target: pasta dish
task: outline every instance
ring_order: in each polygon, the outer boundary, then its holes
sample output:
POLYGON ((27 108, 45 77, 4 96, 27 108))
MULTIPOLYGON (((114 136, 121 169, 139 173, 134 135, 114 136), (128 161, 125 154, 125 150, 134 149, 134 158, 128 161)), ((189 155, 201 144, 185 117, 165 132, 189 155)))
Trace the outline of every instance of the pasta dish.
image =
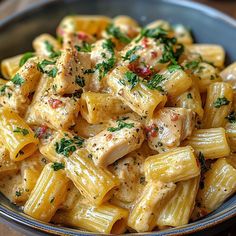
POLYGON ((142 28, 135 20, 127 16, 118 16, 112 19, 105 16, 71 15, 63 18, 56 30, 57 38, 47 33, 39 35, 32 41, 33 51, 2 60, 1 64, 0 97, 0 192, 28 216, 43 222, 71 227, 98 233, 148 232, 185 225, 201 218, 215 210, 227 199, 236 192, 236 94, 236 62, 224 68, 225 52, 220 45, 194 43, 190 31, 181 24, 173 25, 163 20, 156 20, 142 28))

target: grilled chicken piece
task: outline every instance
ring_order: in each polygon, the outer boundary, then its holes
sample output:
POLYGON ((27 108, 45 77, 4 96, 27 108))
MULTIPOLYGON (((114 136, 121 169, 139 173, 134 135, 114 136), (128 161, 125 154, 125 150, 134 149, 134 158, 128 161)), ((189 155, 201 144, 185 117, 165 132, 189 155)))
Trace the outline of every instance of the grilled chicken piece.
POLYGON ((195 113, 189 109, 183 108, 166 108, 161 109, 157 112, 149 122, 145 129, 146 130, 146 134, 150 148, 159 152, 164 152, 171 148, 178 147, 182 141, 192 134, 194 127, 195 121, 195 113))
POLYGON ((104 130, 95 136, 90 138, 86 141, 86 148, 89 150, 96 165, 105 167, 113 163, 117 160, 129 153, 139 148, 144 140, 144 135, 141 123, 129 119, 123 121, 119 120, 110 127, 104 130))

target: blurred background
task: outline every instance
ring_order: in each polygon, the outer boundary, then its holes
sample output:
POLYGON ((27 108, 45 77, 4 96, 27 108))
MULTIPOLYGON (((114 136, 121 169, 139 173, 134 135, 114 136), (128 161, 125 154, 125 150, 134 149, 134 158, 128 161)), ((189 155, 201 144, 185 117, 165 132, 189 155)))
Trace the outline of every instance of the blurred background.
MULTIPOLYGON (((7 16, 13 12, 18 12, 28 7, 28 5, 35 3, 44 2, 48 0, 0 0, 0 19, 1 19, 7 16)), ((236 0, 188 0, 191 1, 199 2, 213 7, 220 10, 233 17, 236 18, 236 0)), ((175 0, 178 1, 182 1, 180 0, 175 0)))
MULTIPOLYGON (((39 2, 51 1, 49 0, 0 0, 0 20, 8 16, 13 13, 23 11, 21 10, 25 9, 31 5, 29 4, 41 3, 39 2)), ((236 19, 236 0, 187 0, 190 1, 199 2, 215 8, 227 14, 236 19)), ((24 236, 24 235, 13 230, 0 223, 0 236, 24 236)), ((223 232, 222 232, 215 236, 236 236, 236 224, 231 227, 223 232)), ((178 1, 183 1, 181 0, 175 0, 178 1)))

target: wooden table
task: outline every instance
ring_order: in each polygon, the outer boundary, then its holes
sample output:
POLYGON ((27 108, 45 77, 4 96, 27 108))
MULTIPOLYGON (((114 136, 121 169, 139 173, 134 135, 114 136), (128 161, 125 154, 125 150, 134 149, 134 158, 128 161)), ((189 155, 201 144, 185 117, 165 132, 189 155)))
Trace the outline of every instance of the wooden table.
MULTIPOLYGON (((7 0, 3 1, 0 1, 0 19, 1 19, 9 15, 13 12, 18 12, 26 8, 29 4, 36 3, 41 1, 43 0, 7 0)), ((235 18, 236 18, 236 0, 196 0, 196 2, 200 2, 209 5, 222 11, 235 18)), ((0 236, 23 236, 23 235, 11 229, 4 225, 0 224, 0 236)), ((236 234, 236 225, 235 225, 226 231, 216 236, 235 236, 236 234)))

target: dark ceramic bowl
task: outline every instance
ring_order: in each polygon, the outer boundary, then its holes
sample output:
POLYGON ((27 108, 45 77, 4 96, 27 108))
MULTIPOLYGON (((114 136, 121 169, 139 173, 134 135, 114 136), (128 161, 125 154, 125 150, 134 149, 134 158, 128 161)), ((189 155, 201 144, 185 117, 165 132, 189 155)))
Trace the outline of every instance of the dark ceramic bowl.
MULTIPOLYGON (((225 48, 227 55, 227 64, 236 60, 236 21, 218 11, 202 5, 188 1, 172 0, 72 0, 63 0, 59 1, 46 1, 40 4, 34 5, 22 13, 13 15, 0 22, 0 60, 32 49, 31 46, 32 40, 38 35, 45 32, 54 34, 57 25, 64 16, 70 14, 101 14, 111 16, 115 16, 121 14, 125 14, 135 18, 142 24, 145 24, 156 19, 165 19, 173 23, 181 23, 191 28, 197 42, 204 43, 215 43, 220 44, 225 48)), ((43 235, 47 234, 66 235, 91 235, 91 233, 44 223, 33 219, 25 215, 5 198, 0 194, 0 210, 1 222, 7 223, 28 235, 43 235)), ((159 232, 145 233, 148 235, 180 235, 192 233, 199 235, 212 235, 218 231, 223 229, 231 224, 235 221, 236 211, 236 195, 224 203, 221 207, 211 214, 203 219, 185 226, 170 229, 159 232)))

